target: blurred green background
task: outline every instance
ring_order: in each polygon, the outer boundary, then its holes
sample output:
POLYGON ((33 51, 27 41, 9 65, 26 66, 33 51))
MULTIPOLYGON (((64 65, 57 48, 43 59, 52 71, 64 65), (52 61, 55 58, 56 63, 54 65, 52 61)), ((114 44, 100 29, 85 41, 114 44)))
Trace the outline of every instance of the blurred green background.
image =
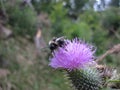
MULTIPOLYGON (((97 47, 96 56, 97 57, 103 54, 107 50, 116 44, 120 43, 120 0, 0 0, 0 90, 73 90, 66 82, 67 82, 64 78, 64 74, 60 71, 55 70, 49 67, 49 57, 48 42, 54 37, 66 36, 67 38, 71 39, 75 37, 78 37, 96 46, 97 47)), ((116 53, 118 54, 113 54, 106 57, 102 62, 102 63, 116 68, 120 71, 120 53, 116 53)))

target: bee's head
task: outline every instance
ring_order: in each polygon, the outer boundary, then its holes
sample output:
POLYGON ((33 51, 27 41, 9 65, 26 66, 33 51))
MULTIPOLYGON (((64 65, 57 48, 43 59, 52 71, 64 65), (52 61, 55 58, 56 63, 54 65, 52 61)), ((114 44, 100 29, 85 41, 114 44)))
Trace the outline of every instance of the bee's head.
POLYGON ((49 43, 49 47, 51 51, 52 51, 58 47, 58 46, 55 42, 51 41, 49 43))
POLYGON ((65 42, 64 37, 58 37, 60 38, 54 37, 53 38, 49 43, 49 47, 51 51, 52 51, 58 48, 58 47, 62 47, 65 42))

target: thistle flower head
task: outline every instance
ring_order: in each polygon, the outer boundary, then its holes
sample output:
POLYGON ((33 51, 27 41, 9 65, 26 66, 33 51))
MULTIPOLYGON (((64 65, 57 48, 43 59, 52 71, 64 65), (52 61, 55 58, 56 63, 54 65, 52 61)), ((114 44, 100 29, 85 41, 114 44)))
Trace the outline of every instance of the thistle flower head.
POLYGON ((59 47, 58 49, 54 51, 53 56, 51 59, 50 64, 51 67, 56 68, 70 69, 69 70, 84 68, 87 64, 88 65, 95 63, 94 60, 94 56, 95 50, 93 46, 88 44, 81 40, 77 38, 76 38, 72 40, 67 40, 65 41, 65 45, 62 46, 64 47, 59 47))

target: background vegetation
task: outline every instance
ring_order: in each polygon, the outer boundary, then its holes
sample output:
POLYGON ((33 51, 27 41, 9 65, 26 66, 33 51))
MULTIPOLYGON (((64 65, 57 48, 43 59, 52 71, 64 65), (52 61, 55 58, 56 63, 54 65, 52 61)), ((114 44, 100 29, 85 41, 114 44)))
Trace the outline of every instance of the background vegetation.
MULTIPOLYGON (((0 0, 0 88, 3 90, 73 90, 66 83, 63 74, 59 71, 54 70, 49 67, 49 53, 48 48, 44 48, 44 51, 42 48, 48 46, 48 41, 52 39, 49 38, 56 37, 65 36, 70 39, 75 38, 73 37, 78 37, 91 43, 97 47, 96 56, 99 56, 114 45, 120 43, 120 0, 0 0), (36 45, 36 38, 39 30, 42 33, 38 39, 40 45, 36 45), (11 32, 10 35, 6 33, 11 32)), ((107 64, 110 66, 117 67, 120 71, 120 53, 114 54, 107 57, 102 63, 107 64)))

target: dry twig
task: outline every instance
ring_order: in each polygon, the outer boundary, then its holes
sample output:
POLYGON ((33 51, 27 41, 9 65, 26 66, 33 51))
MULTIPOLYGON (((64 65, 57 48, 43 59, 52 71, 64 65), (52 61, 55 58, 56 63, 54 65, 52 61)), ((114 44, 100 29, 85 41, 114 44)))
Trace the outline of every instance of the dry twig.
POLYGON ((96 62, 100 62, 101 61, 107 56, 114 53, 119 53, 120 51, 120 44, 116 44, 118 45, 112 46, 114 47, 108 50, 102 55, 96 59, 96 62))

